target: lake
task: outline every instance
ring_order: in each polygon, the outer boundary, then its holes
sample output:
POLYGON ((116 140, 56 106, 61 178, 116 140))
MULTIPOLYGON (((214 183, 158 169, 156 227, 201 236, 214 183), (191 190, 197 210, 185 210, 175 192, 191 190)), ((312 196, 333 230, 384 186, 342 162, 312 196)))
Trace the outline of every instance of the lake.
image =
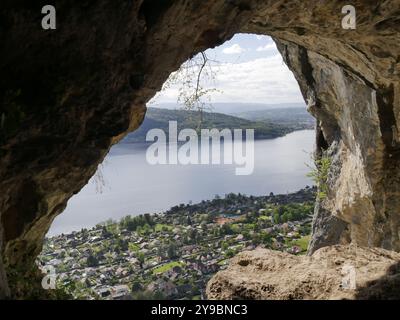
POLYGON ((271 192, 278 193, 284 193, 296 191, 308 185, 312 185, 312 181, 306 175, 310 170, 308 166, 312 163, 310 155, 313 150, 315 138, 313 130, 304 130, 294 132, 280 138, 255 141, 255 149, 254 171, 252 175, 240 176, 235 175, 235 165, 149 165, 146 160, 146 145, 140 144, 119 144, 112 147, 104 162, 100 167, 100 174, 96 174, 81 191, 70 199, 64 212, 55 219, 49 231, 48 236, 64 233, 91 227, 110 218, 117 220, 127 215, 135 215, 165 211, 172 206, 182 203, 197 202, 208 199, 212 199, 217 194, 222 196, 228 193, 243 193, 247 195, 265 195, 271 192))

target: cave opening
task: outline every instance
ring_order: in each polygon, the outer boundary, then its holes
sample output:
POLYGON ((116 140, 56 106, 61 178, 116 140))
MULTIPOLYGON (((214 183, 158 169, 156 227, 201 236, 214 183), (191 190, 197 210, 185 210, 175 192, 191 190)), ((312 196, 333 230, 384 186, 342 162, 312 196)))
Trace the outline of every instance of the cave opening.
MULTIPOLYGON (((2 43, 7 44, 7 50, 1 50, 0 135, 0 219, 0 297, 27 297, 32 287, 25 275, 31 268, 53 219, 64 210, 68 200, 86 184, 113 144, 141 123, 148 102, 173 70, 193 54, 222 43, 238 32, 269 34, 274 38, 286 64, 294 74, 310 111, 318 120, 317 152, 328 152, 333 162, 332 170, 328 170, 329 183, 325 201, 316 206, 311 251, 328 246, 319 256, 328 258, 333 245, 342 244, 342 253, 346 251, 349 243, 398 251, 400 247, 399 228, 399 157, 395 147, 398 140, 399 62, 398 0, 357 2, 354 21, 356 29, 343 27, 343 4, 339 2, 293 1, 242 1, 167 1, 152 8, 153 0, 114 3, 99 1, 90 5, 83 3, 72 6, 60 5, 58 30, 44 33, 40 26, 40 9, 36 3, 27 7, 18 3, 10 16, 11 2, 2 6, 2 43)), ((314 284, 301 283, 302 271, 309 269, 307 264, 299 273, 300 282, 292 281, 293 287, 287 290, 289 299, 300 292, 297 288, 307 286, 299 298, 316 299, 344 296, 342 292, 332 291, 318 294, 318 285, 326 281, 313 272, 314 284)), ((218 286, 214 292, 223 292, 226 288, 218 286)), ((254 292, 246 287, 240 292, 254 292)), ((237 297, 234 292, 223 297, 237 297)), ((316 271, 325 266, 317 263, 316 271)), ((271 262, 264 256, 265 266, 271 262)))
MULTIPOLYGON (((153 283, 164 281, 163 285, 181 288, 192 286, 196 296, 204 297, 205 284, 212 274, 225 266, 228 257, 245 249, 272 245, 279 250, 293 250, 297 253, 304 253, 308 246, 315 192, 312 179, 307 175, 313 163, 312 156, 315 140, 315 119, 307 112, 304 100, 293 74, 287 67, 271 37, 253 34, 238 34, 220 46, 207 50, 207 73, 201 76, 201 89, 197 88, 200 65, 205 61, 195 57, 183 64, 179 70, 171 74, 163 87, 147 105, 147 113, 141 126, 114 146, 87 185, 76 195, 70 199, 64 212, 55 219, 45 240, 44 248, 39 258, 40 264, 53 267, 62 273, 59 283, 75 294, 82 292, 98 298, 110 298, 109 289, 127 285, 130 293, 135 287, 135 298, 144 298, 138 294, 139 289, 151 288, 156 297, 160 286, 153 283), (234 159, 238 142, 228 141, 226 136, 221 135, 221 159, 214 163, 216 155, 210 147, 209 165, 189 163, 168 163, 148 164, 147 152, 150 142, 145 140, 148 132, 155 129, 164 131, 171 136, 170 121, 177 121, 179 130, 198 130, 198 124, 204 129, 254 129, 254 170, 246 176, 236 175, 232 159, 228 164, 224 147, 229 146, 234 159), (177 267, 194 276, 190 281, 182 280, 182 273, 172 284, 164 278, 177 267), (208 249, 194 240, 202 234, 206 240, 205 223, 211 235, 222 238, 211 242, 208 249), (189 227, 189 220, 200 228, 199 235, 193 235, 193 229, 180 231, 178 225, 189 227), (189 106, 185 102, 193 97, 191 90, 201 90, 202 96, 189 106), (182 258, 189 246, 199 246, 198 252, 191 250, 192 259, 182 258), (290 236, 275 235, 274 223, 285 230, 280 233, 290 236), (148 274, 167 266, 172 267, 160 273, 148 274), (173 250, 180 252, 175 257, 169 256, 173 250), (233 234, 218 235, 225 229, 233 234), (193 278, 200 282, 196 291, 193 278), (165 222, 164 214, 174 217, 165 222), (266 204, 277 200, 278 206, 266 204), (242 202, 252 206, 247 211, 242 202), (246 224, 237 219, 248 219, 246 224), (233 225, 234 232, 228 228, 233 225)), ((183 298, 184 294, 164 288, 162 297, 183 298)), ((206 148, 199 145, 199 159, 206 148)), ((168 140, 168 148, 177 143, 168 140)), ((244 146, 249 141, 244 136, 244 146)))

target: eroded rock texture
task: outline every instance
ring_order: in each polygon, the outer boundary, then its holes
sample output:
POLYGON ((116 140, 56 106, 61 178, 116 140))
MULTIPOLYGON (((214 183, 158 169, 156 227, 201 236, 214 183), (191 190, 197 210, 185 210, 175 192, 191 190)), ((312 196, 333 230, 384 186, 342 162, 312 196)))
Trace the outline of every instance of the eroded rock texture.
POLYGON ((264 249, 244 252, 233 258, 228 268, 220 272, 210 280, 207 286, 207 298, 212 299, 261 299, 266 300, 309 299, 400 299, 400 254, 380 248, 368 248, 351 245, 344 246, 336 245, 322 248, 318 250, 311 256, 297 256, 287 253, 264 249))
MULTIPOLYGON (((292 0, 196 0, 76 1, 56 0, 52 2, 57 9, 57 30, 41 30, 41 1, 6 0, 0 3, 0 125, 0 257, 0 296, 10 294, 2 265, 13 273, 22 274, 31 267, 41 247, 42 240, 52 221, 65 207, 68 199, 85 185, 112 145, 130 130, 138 127, 145 113, 145 103, 156 93, 172 71, 197 52, 220 44, 240 31, 274 36, 286 61, 298 80, 310 110, 317 118, 317 151, 327 150, 333 160, 330 175, 328 197, 317 205, 310 253, 320 247, 336 243, 354 242, 364 246, 376 246, 399 251, 399 139, 398 124, 400 116, 399 94, 400 48, 399 24, 400 0, 375 1, 359 0, 351 1, 357 10, 357 30, 341 29, 341 9, 349 1, 292 0)), ((14 277, 8 281, 13 292, 14 277)))

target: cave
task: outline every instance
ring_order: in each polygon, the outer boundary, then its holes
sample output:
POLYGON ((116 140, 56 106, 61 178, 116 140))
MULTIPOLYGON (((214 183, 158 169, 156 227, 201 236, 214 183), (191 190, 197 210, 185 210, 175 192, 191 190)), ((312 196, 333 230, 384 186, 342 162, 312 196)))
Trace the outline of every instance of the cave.
POLYGON ((86 184, 106 155, 110 147, 140 125, 146 112, 146 104, 161 87, 170 74, 186 60, 201 51, 219 45, 237 33, 267 34, 273 38, 287 65, 296 77, 309 110, 318 120, 316 133, 317 151, 324 150, 332 159, 328 182, 328 198, 316 204, 309 255, 336 244, 378 248, 400 251, 399 189, 400 185, 400 135, 398 129, 400 106, 400 2, 396 0, 378 1, 353 0, 357 15, 355 30, 342 28, 344 1, 223 0, 203 1, 169 0, 160 2, 149 0, 119 2, 104 0, 71 4, 64 0, 53 1, 57 14, 57 28, 45 30, 41 27, 41 9, 44 4, 21 1, 3 1, 0 7, 1 73, 0 90, 0 297, 21 296, 19 282, 31 273, 45 235, 55 217, 64 210, 68 199, 86 184))

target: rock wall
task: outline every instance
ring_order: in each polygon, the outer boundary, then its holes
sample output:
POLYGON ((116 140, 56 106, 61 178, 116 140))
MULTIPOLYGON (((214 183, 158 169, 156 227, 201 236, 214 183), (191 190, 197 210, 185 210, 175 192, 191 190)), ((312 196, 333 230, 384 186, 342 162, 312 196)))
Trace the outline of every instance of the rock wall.
POLYGON ((9 273, 26 274, 41 248, 42 240, 54 218, 63 211, 69 198, 85 185, 107 153, 111 145, 139 126, 145 114, 145 104, 160 88, 171 72, 197 52, 221 44, 239 32, 273 35, 286 62, 296 76, 311 113, 318 119, 317 134, 317 151, 327 150, 333 159, 330 172, 328 197, 317 204, 310 252, 329 244, 354 242, 363 245, 399 250, 399 230, 398 195, 399 187, 398 152, 400 107, 399 100, 400 45, 399 26, 400 0, 374 1, 351 1, 357 9, 357 30, 341 29, 341 9, 348 1, 292 0, 193 0, 83 1, 72 4, 66 0, 52 1, 57 11, 57 30, 41 29, 41 8, 45 3, 22 0, 4 0, 0 5, 0 165, 0 296, 9 295, 8 286, 16 297, 14 278, 6 280, 4 269, 9 273))
MULTIPOLYGON (((317 202, 313 228, 313 239, 309 249, 310 253, 323 246, 331 244, 353 242, 363 246, 375 246, 398 251, 400 247, 399 236, 399 227, 400 217, 398 210, 400 203, 395 195, 398 191, 399 171, 399 147, 396 117, 395 116, 400 92, 398 81, 383 83, 377 83, 376 78, 370 81, 354 72, 350 71, 340 64, 330 61, 323 56, 310 51, 306 55, 301 47, 281 42, 280 49, 288 65, 295 73, 307 101, 309 110, 318 120, 323 139, 317 142, 317 154, 323 152, 332 160, 327 184, 329 191, 327 198, 317 202), (303 70, 309 70, 309 76, 305 78, 303 70)), ((368 73, 369 68, 366 64, 361 74, 368 73)))

